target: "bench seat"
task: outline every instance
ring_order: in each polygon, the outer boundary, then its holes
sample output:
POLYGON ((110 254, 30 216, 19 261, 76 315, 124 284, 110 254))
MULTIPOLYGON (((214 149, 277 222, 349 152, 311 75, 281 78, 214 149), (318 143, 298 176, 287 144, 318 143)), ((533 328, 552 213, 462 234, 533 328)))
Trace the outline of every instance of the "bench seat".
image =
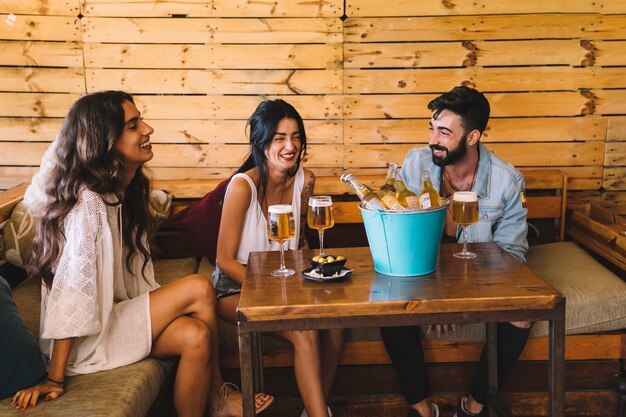
MULTIPOLYGON (((146 358, 140 362, 108 371, 66 377, 66 393, 58 399, 50 402, 40 401, 36 408, 26 412, 33 417, 54 416, 75 417, 134 417, 148 415, 159 394, 175 371, 176 363, 175 359, 161 360, 146 358)), ((39 335, 40 297, 40 286, 25 282, 14 290, 13 295, 21 317, 25 324, 34 335, 39 335)), ((184 259, 171 259, 155 261, 154 266, 156 279, 161 285, 197 271, 198 263, 194 257, 184 259)), ((0 416, 22 416, 25 412, 18 412, 10 403, 10 399, 0 400, 0 416)))

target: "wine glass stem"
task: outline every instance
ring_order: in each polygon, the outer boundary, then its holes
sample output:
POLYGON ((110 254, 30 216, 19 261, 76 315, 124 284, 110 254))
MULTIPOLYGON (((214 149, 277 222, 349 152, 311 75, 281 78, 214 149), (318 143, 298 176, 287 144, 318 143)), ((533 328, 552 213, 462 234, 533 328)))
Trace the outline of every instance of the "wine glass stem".
POLYGON ((286 269, 284 259, 284 242, 281 242, 280 245, 280 265, 279 270, 283 270, 286 269))
POLYGON ((465 226, 462 227, 463 231, 463 236, 464 240, 463 253, 467 253, 468 252, 467 247, 467 227, 465 226))
POLYGON ((320 251, 320 256, 324 256, 323 241, 323 237, 324 231, 323 229, 318 231, 319 233, 320 251))

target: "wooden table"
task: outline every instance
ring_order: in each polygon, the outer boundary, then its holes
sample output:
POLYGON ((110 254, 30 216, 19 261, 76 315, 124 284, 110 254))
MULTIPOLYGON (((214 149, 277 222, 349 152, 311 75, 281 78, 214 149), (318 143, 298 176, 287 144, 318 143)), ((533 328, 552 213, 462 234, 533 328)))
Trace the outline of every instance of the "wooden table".
POLYGON ((270 277, 270 272, 279 266, 279 252, 254 252, 250 256, 237 314, 240 353, 244 416, 254 417, 253 395, 254 383, 253 355, 256 351, 256 333, 289 330, 370 327, 448 323, 487 323, 487 341, 489 364, 490 411, 493 417, 495 409, 502 415, 511 415, 497 394, 496 322, 549 320, 549 412, 552 417, 564 417, 564 378, 565 298, 528 268, 517 261, 493 243, 470 244, 470 249, 478 254, 477 258, 466 260, 457 259, 451 254, 460 250, 460 244, 441 244, 436 273, 418 277, 394 277, 375 273, 369 248, 346 248, 329 250, 332 254, 343 255, 348 259, 345 267, 353 269, 352 277, 341 282, 321 283, 304 280, 300 272, 310 266, 309 259, 317 254, 316 250, 285 251, 286 266, 297 270, 297 275, 284 278, 270 277))

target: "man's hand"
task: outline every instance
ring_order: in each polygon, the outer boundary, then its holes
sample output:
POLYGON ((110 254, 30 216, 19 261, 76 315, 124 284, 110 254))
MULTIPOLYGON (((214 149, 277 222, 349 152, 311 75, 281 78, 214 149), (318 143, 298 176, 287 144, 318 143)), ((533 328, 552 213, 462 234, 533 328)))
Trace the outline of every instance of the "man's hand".
POLYGON ((448 334, 456 331, 456 324, 444 324, 442 325, 428 325, 427 330, 427 334, 430 334, 434 326, 435 328, 435 332, 437 337, 441 336, 443 329, 443 334, 447 336, 448 334), (448 330, 448 326, 450 326, 450 331, 448 330))

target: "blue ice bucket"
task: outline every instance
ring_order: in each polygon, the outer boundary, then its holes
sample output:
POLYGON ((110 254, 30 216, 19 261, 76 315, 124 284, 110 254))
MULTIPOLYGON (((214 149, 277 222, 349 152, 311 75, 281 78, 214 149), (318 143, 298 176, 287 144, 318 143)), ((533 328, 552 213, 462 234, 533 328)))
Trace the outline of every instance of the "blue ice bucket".
POLYGON ((412 276, 425 275, 435 271, 440 242, 442 236, 446 213, 449 203, 448 199, 440 199, 445 203, 438 207, 416 211, 372 211, 359 206, 363 220, 374 264, 375 271, 385 275, 404 276, 412 276))

